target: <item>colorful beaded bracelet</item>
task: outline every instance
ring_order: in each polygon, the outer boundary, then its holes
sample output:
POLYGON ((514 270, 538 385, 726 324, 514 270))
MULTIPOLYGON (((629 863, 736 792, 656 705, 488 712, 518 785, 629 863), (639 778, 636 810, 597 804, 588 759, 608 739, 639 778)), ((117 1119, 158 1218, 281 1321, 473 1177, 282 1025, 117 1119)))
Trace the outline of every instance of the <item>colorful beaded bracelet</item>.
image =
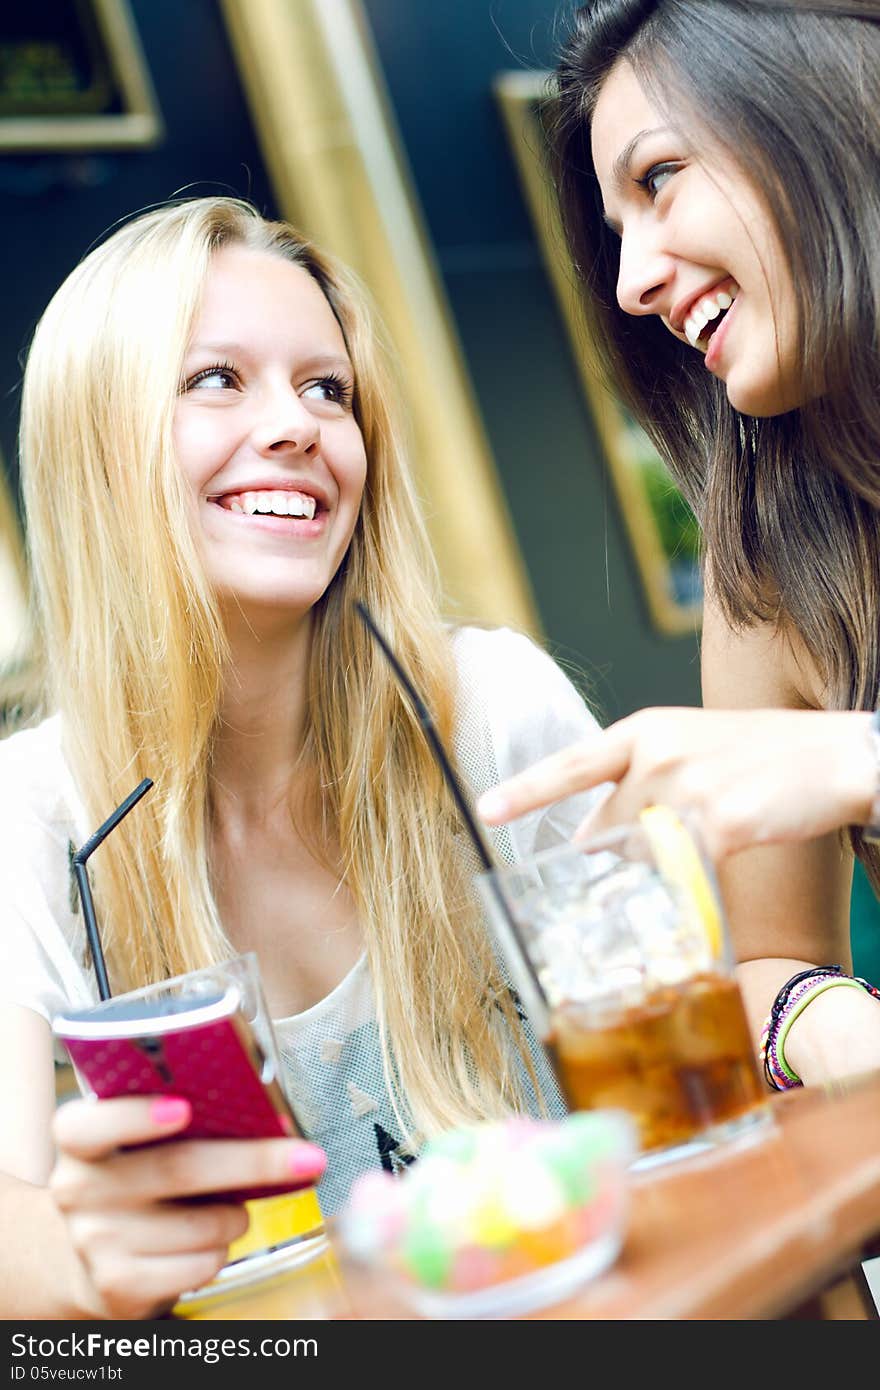
POLYGON ((838 986, 862 988, 880 1002, 880 991, 864 979, 847 975, 838 964, 812 968, 798 973, 785 983, 777 995, 761 1033, 759 1054, 768 1083, 773 1089, 786 1090, 802 1085, 801 1080, 785 1061, 784 1043, 792 1024, 809 1002, 827 989, 838 986))

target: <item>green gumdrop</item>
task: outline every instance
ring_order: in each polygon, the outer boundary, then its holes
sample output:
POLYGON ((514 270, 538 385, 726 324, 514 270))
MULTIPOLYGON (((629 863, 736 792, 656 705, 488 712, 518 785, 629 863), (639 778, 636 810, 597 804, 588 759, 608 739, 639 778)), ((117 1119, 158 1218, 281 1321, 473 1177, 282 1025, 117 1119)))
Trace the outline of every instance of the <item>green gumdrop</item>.
POLYGON ((429 1156, 442 1157, 461 1164, 469 1163, 477 1149, 478 1141, 475 1129, 462 1127, 442 1133, 432 1138, 425 1144, 422 1154, 422 1161, 429 1156))
POLYGON ((594 1196, 597 1187, 596 1166, 619 1150, 619 1139, 615 1128, 608 1124, 604 1116, 591 1112, 577 1112, 567 1117, 548 1141, 543 1151, 545 1160, 563 1184, 568 1202, 580 1204, 589 1200, 594 1196))
POLYGON ((407 1232, 402 1244, 402 1256, 412 1275, 420 1283, 429 1287, 440 1287, 446 1282, 452 1263, 451 1251, 442 1238, 440 1232, 425 1224, 418 1223, 407 1232))
POLYGON ((561 1145, 547 1150, 545 1156, 546 1163, 563 1187, 567 1203, 571 1205, 579 1205, 591 1199, 595 1190, 595 1178, 590 1157, 578 1145, 561 1145))

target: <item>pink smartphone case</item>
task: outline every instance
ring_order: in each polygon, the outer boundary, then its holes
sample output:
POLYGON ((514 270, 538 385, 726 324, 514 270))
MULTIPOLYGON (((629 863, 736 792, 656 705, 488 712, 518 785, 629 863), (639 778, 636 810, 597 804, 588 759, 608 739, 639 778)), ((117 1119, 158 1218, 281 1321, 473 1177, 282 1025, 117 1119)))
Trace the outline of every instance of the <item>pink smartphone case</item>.
POLYGON ((64 1040, 77 1072, 100 1099, 124 1095, 167 1094, 186 1097, 192 1108, 192 1119, 184 1134, 191 1138, 233 1138, 281 1136, 295 1132, 277 1081, 264 1084, 259 1075, 259 1061, 252 1059, 234 1018, 230 1017, 140 1039, 87 1040, 71 1038, 64 1040))
MULTIPOLYGON (((250 1038, 248 1027, 235 1015, 139 1038, 85 1039, 64 1036, 63 1026, 58 1032, 84 1085, 102 1100, 129 1095, 170 1095, 186 1097, 193 1110, 189 1125, 165 1143, 178 1139, 224 1138, 229 1139, 281 1137, 296 1134, 293 1117, 277 1079, 264 1082, 260 1074, 262 1060, 250 1038)), ((245 1200, 276 1195, 295 1189, 297 1183, 205 1195, 201 1201, 245 1200)))

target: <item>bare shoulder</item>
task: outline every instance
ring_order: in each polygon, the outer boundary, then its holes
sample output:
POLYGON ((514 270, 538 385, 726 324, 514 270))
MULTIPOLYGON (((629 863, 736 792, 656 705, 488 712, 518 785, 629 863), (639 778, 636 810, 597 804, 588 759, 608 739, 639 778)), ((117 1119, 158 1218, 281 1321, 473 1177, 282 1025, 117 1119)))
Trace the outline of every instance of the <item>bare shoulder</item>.
POLYGON ((49 1130, 55 1103, 54 1072, 51 1031, 46 1020, 30 1009, 14 1005, 0 1005, 0 1105, 4 1119, 0 1132, 0 1170, 28 1182, 39 1184, 46 1182, 52 1158, 49 1130))
POLYGON ((710 577, 706 586, 701 647, 701 674, 704 706, 719 708, 755 708, 762 707, 822 709, 826 703, 823 681, 800 636, 786 622, 772 623, 758 621, 735 629, 729 624, 712 589, 710 577))

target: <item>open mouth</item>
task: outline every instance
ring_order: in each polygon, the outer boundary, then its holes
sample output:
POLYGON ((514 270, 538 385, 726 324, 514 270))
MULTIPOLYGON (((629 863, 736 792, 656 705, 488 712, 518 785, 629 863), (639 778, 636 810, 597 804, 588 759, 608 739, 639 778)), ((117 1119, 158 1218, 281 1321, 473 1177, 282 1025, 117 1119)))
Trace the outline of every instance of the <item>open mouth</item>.
POLYGON ((691 308, 684 325, 685 335, 690 345, 705 353, 714 334, 720 326, 739 294, 739 286, 730 278, 710 292, 702 296, 691 308))

